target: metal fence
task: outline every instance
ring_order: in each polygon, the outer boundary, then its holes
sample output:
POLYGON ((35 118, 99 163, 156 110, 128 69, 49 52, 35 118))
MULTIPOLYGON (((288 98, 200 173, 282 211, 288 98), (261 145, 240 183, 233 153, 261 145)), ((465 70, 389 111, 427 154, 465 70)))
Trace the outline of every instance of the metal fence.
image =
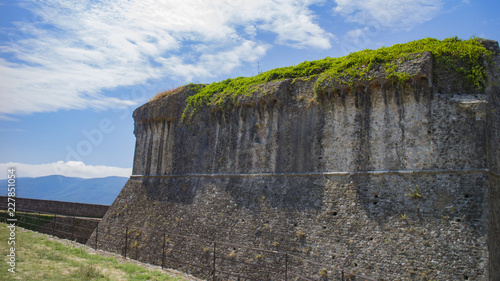
POLYGON ((58 237, 75 241, 79 243, 85 244, 94 231, 101 219, 69 216, 56 214, 52 213, 21 209, 17 209, 16 212, 17 226, 58 237))
POLYGON ((55 214, 18 210, 17 214, 19 226, 86 244, 96 249, 119 253, 124 257, 167 268, 177 269, 208 280, 344 280, 376 280, 358 274, 303 258, 294 254, 262 249, 246 246, 165 232, 152 231, 144 228, 130 227, 126 225, 108 223, 99 228, 99 220, 62 216, 55 214), (82 221, 87 225, 82 227, 82 221))

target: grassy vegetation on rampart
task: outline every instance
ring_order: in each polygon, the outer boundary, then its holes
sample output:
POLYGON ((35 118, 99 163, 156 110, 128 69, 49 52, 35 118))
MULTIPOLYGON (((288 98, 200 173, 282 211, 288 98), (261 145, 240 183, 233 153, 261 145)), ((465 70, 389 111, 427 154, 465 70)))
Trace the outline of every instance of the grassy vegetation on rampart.
MULTIPOLYGON (((277 68, 252 77, 240 77, 227 79, 204 86, 200 85, 192 85, 197 93, 188 98, 188 104, 184 111, 183 118, 193 114, 202 105, 217 105, 223 107, 228 104, 236 103, 239 97, 251 95, 260 84, 289 78, 310 77, 318 77, 315 87, 316 91, 324 84, 346 83, 351 84, 356 80, 366 78, 366 74, 376 66, 382 67, 386 78, 404 81, 412 78, 409 74, 395 71, 400 64, 416 54, 429 50, 434 56, 434 69, 447 71, 459 77, 471 87, 480 90, 484 87, 487 79, 486 72, 484 68, 484 59, 491 56, 490 52, 486 49, 474 38, 463 40, 454 37, 442 40, 427 38, 402 44, 397 44, 390 47, 384 47, 374 50, 364 50, 352 53, 344 57, 334 58, 328 57, 320 60, 303 62, 295 66, 277 68)), ((166 93, 160 93, 160 97, 166 93)))

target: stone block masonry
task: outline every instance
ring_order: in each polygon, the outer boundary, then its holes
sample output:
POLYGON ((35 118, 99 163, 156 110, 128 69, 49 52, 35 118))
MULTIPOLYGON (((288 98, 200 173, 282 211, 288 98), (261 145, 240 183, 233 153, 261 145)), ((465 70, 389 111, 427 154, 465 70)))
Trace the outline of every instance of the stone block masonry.
POLYGON ((223 110, 204 106, 189 120, 180 120, 187 98, 194 93, 190 87, 142 106, 134 112, 136 144, 133 174, 99 225, 101 229, 116 223, 291 253, 374 278, 389 280, 499 280, 500 183, 500 104, 498 43, 485 40, 486 45, 494 51, 493 66, 488 67, 488 86, 481 93, 446 92, 446 81, 434 79, 432 54, 427 54, 406 63, 419 71, 409 83, 401 83, 376 77, 356 82, 353 86, 328 89, 318 96, 313 91, 315 79, 287 79, 267 83, 251 96, 223 110))
MULTIPOLYGON (((492 81, 487 89, 488 94, 488 99, 487 136, 486 140, 487 146, 487 165, 492 173, 500 174, 500 86, 498 82, 500 79, 500 73, 497 68, 500 64, 500 53, 497 42, 489 42, 485 45, 496 54, 493 58, 495 62, 495 68, 490 69, 488 75, 492 81)), ((488 246, 490 259, 489 266, 490 280, 500 280, 500 177, 490 177, 489 180, 489 242, 488 246)))
MULTIPOLYGON (((20 211, 33 211, 72 216, 88 217, 97 218, 102 218, 108 210, 110 206, 103 205, 68 202, 49 200, 45 200, 25 198, 16 198, 16 208, 20 211)), ((0 196, 0 209, 7 210, 7 197, 4 196, 0 196)))

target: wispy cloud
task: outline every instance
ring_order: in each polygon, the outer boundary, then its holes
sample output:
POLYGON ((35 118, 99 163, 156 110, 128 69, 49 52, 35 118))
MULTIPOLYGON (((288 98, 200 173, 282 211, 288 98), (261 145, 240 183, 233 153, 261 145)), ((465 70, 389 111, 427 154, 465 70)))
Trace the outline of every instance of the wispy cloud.
POLYGON ((55 0, 43 2, 25 1, 23 6, 35 14, 33 22, 18 22, 9 42, 0 43, 0 100, 8 104, 0 109, 2 115, 52 111, 63 109, 104 108, 133 105, 136 101, 129 99, 119 99, 102 95, 102 90, 123 86, 136 85, 152 79, 160 79, 167 76, 187 81, 212 77, 230 72, 244 63, 258 61, 274 43, 297 48, 316 48, 325 49, 331 47, 330 40, 334 37, 315 22, 315 16, 309 7, 323 0, 285 0, 227 1, 223 0, 211 1, 186 0, 182 1, 149 1, 141 0, 129 1, 113 0, 104 2, 55 0), (275 42, 263 42, 255 38, 260 32, 275 33, 275 42))
POLYGON ((14 121, 16 122, 20 120, 15 118, 10 117, 0 114, 0 121, 14 121))
POLYGON ((410 30, 416 26, 435 18, 442 10, 444 4, 444 0, 335 0, 337 5, 334 9, 334 14, 344 17, 346 21, 354 24, 358 26, 347 32, 344 36, 343 46, 344 52, 354 51, 376 45, 376 38, 381 32, 392 31, 410 30))
POLYGON ((10 129, 0 128, 0 132, 5 132, 3 133, 8 132, 26 132, 25 130, 21 129, 10 129))
POLYGON ((367 24, 372 21, 376 21, 378 25, 401 29, 408 29, 434 18, 440 11, 443 5, 443 0, 336 0, 337 5, 334 9, 335 12, 345 17, 348 21, 363 24, 367 24))
MULTIPOLYGON (((96 166, 86 165, 82 162, 78 161, 66 161, 68 162, 59 161, 54 163, 40 164, 39 165, 18 163, 0 163, 0 169, 4 171, 11 168, 15 168, 17 177, 38 177, 52 175, 61 175, 69 177, 92 178, 97 178, 113 176, 129 177, 132 172, 132 168, 123 168, 104 166, 96 166)), ((0 179, 5 179, 6 175, 1 174, 0 179)))

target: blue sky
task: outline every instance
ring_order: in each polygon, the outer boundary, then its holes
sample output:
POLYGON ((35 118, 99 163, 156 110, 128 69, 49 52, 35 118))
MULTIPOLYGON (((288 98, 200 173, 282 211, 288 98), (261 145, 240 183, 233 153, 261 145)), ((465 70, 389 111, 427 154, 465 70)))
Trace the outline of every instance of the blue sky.
POLYGON ((130 176, 135 145, 132 111, 159 92, 192 82, 208 83, 232 77, 249 76, 278 67, 294 65, 307 60, 344 56, 350 52, 368 48, 372 49, 429 37, 441 39, 454 36, 465 39, 474 36, 500 40, 500 3, 496 1, 452 0, 337 0, 333 1, 311 0, 280 0, 274 1, 216 0, 210 1, 188 0, 153 1, 138 0, 124 1, 72 0, 20 1, 0 0, 0 170, 0 178, 6 178, 6 167, 15 166, 19 176, 39 176, 57 174, 89 178, 115 175, 130 176))

